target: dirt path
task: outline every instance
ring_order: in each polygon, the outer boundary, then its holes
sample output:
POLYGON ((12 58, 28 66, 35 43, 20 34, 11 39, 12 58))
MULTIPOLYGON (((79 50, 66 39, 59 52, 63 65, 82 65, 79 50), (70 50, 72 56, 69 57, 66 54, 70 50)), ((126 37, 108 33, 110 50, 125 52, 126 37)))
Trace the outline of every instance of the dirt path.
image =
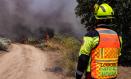
MULTIPOLYGON (((64 76, 63 76, 61 72, 59 72, 60 70, 60 69, 56 67, 53 63, 58 59, 54 56, 56 55, 52 55, 53 52, 53 54, 56 52, 42 51, 39 49, 32 46, 19 44, 13 44, 11 49, 10 52, 5 52, 7 53, 0 54, 0 79, 75 79, 73 78, 68 78, 64 76), (58 71, 59 73, 58 73, 54 73, 58 71), (56 60, 54 60, 55 58, 56 60)), ((131 67, 119 67, 119 74, 117 79, 131 79, 131 67)))
POLYGON ((119 74, 117 79, 131 79, 131 67, 124 67, 120 66, 119 69, 119 74))
POLYGON ((47 62, 48 64, 47 54, 40 50, 32 46, 27 45, 13 44, 12 47, 11 51, 0 56, 0 79, 61 79, 60 77, 56 75, 52 72, 50 72, 46 71, 47 66, 48 68, 47 62))

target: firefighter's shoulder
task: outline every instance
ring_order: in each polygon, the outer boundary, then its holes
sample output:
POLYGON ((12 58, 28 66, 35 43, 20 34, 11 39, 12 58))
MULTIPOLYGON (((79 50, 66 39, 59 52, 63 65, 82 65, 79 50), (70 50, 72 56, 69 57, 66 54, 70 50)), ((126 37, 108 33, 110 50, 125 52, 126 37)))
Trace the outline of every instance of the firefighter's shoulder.
POLYGON ((90 37, 94 37, 99 36, 98 32, 95 30, 91 30, 87 31, 88 32, 84 35, 90 37))

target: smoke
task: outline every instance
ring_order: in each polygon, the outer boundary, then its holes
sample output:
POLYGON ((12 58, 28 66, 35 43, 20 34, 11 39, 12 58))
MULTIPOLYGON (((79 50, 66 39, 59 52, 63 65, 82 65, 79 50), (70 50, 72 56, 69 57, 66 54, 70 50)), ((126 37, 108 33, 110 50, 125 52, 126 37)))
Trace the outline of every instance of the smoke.
POLYGON ((84 31, 76 17, 74 11, 75 6, 76 8, 76 4, 75 0, 0 0, 0 35, 3 36, 8 37, 12 39, 16 39, 20 37, 22 38, 24 36, 29 37, 27 36, 32 36, 32 35, 37 37, 41 36, 38 34, 41 33, 39 29, 43 29, 50 28, 54 30, 56 32, 54 33, 59 33, 64 34, 64 33, 72 35, 76 37, 80 37, 83 35, 84 31))

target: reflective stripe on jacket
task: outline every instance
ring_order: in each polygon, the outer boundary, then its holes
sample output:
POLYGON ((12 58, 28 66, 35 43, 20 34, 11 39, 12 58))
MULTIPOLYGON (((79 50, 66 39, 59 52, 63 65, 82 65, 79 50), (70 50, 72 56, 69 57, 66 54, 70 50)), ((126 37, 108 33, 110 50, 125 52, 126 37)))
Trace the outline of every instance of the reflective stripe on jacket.
MULTIPOLYGON (((97 31, 95 30, 91 31, 87 31, 89 32, 83 37, 83 44, 82 44, 80 49, 79 56, 83 55, 81 54, 88 55, 89 56, 91 52, 91 50, 97 46, 99 42, 99 35, 97 31), (93 31, 93 35, 92 33, 93 31)), ((90 72, 90 67, 91 57, 90 60, 88 63, 87 72, 90 72)), ((121 43, 121 48, 122 46, 122 37, 119 35, 121 43)))
POLYGON ((108 29, 103 28, 99 28, 97 29, 96 29, 99 34, 99 42, 98 46, 91 51, 91 74, 93 78, 100 79, 109 79, 113 78, 117 76, 117 70, 118 62, 118 58, 120 54, 120 42, 119 37, 115 31, 108 29))

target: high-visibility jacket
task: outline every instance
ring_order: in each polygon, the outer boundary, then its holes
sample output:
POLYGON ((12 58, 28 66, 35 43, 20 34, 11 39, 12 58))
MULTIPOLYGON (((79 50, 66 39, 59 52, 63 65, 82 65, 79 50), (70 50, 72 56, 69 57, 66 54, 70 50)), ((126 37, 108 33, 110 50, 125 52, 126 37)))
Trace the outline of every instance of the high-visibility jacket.
POLYGON ((99 43, 97 47, 92 50, 90 56, 91 54, 91 76, 96 79, 109 79, 113 78, 117 76, 117 69, 118 63, 118 59, 120 52, 120 42, 119 37, 115 31, 109 29, 103 28, 100 28, 96 29, 99 34, 99 43))

